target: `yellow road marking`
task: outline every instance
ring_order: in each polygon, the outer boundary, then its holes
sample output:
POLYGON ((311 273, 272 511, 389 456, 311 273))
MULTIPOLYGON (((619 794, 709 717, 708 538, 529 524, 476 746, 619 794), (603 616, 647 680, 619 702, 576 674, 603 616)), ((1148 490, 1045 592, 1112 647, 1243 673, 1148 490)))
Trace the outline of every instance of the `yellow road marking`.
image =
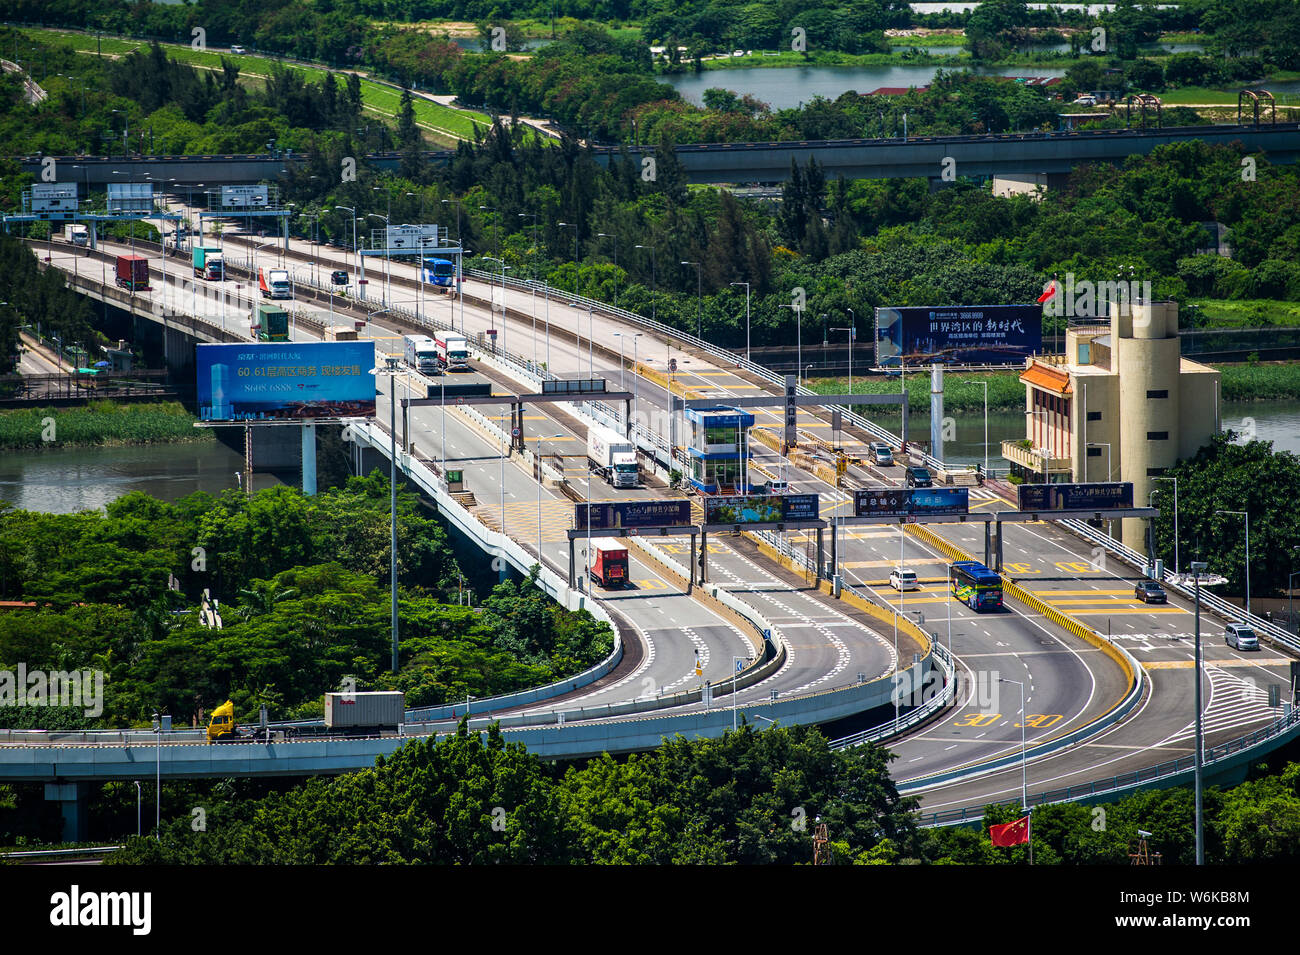
MULTIPOLYGON (((1224 668, 1235 667, 1266 666, 1289 666, 1291 661, 1283 658, 1267 658, 1256 660, 1235 659, 1215 660, 1205 660, 1206 665, 1224 668)), ((1177 661, 1143 661, 1142 666, 1147 670, 1164 669, 1192 669, 1196 662, 1192 660, 1179 660, 1177 661)))

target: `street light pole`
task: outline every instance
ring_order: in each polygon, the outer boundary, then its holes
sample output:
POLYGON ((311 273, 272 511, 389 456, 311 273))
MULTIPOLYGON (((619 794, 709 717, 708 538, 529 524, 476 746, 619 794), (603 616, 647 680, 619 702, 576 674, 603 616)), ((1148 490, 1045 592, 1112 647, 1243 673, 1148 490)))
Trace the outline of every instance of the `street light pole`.
POLYGON ((1206 562, 1192 561, 1191 568, 1194 576, 1195 622, 1195 669, 1194 673, 1195 689, 1194 699, 1195 713, 1194 804, 1195 818, 1195 849, 1197 866, 1204 865, 1203 808, 1203 738, 1201 670, 1200 611, 1200 576, 1207 566, 1206 562))
POLYGON ((1250 561, 1249 538, 1249 516, 1246 511, 1224 510, 1216 510, 1215 514, 1231 514, 1243 516, 1245 523, 1245 608, 1248 616, 1251 612, 1250 589, 1250 561))
POLYGON ((618 288, 617 271, 618 266, 617 261, 618 240, 616 235, 603 233, 598 233, 598 237, 607 237, 613 239, 614 247, 614 254, 613 263, 615 267, 615 278, 614 299, 613 304, 616 309, 617 307, 618 288))
MULTIPOLYGON (((963 383, 967 383, 976 384, 982 386, 984 394, 984 462, 983 466, 985 478, 988 474, 988 381, 963 380, 963 383)), ((1086 458, 1086 448, 1085 450, 1085 460, 1086 458)))
POLYGON ((751 361, 750 336, 750 282, 730 282, 731 286, 743 285, 746 290, 746 360, 751 361))
POLYGON ((696 267, 697 271, 697 338, 702 338, 702 263, 695 261, 682 261, 681 265, 692 265, 696 267))
POLYGON ((634 248, 646 250, 650 252, 652 268, 652 321, 657 321, 656 277, 655 258, 655 251, 653 247, 638 244, 634 248))
POLYGON ((1179 556, 1178 494, 1177 477, 1159 476, 1155 480, 1169 480, 1173 482, 1174 486, 1174 508, 1175 552, 1175 573, 1176 577, 1180 573, 1179 556))
POLYGON ((572 227, 574 230, 574 249, 575 279, 574 294, 576 298, 579 294, 578 255, 578 224, 572 223, 558 222, 557 226, 561 228, 567 228, 572 227))

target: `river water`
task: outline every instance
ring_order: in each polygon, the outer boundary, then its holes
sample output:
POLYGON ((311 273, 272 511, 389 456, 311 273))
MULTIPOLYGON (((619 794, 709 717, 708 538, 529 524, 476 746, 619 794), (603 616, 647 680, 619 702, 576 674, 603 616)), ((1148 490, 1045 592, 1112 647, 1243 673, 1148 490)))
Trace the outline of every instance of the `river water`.
MULTIPOLYGON (((237 486, 236 472, 244 469, 243 455, 218 442, 97 448, 90 447, 29 451, 9 451, 0 456, 0 498, 20 509, 59 513, 98 509, 130 491, 141 491, 170 502, 200 489, 215 494, 237 486)), ((254 474, 253 487, 259 489, 282 483, 271 474, 254 474)))

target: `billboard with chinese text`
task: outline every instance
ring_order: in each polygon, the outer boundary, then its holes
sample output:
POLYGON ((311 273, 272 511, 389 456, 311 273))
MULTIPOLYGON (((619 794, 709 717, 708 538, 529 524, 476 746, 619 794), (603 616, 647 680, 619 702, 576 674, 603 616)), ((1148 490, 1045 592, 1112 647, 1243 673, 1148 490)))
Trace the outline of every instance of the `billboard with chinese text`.
POLYGON ((1133 484, 1125 482, 1107 482, 1082 484, 1056 483, 1018 486, 1018 502, 1021 511, 1055 510, 1121 509, 1133 507, 1133 484))
POLYGON ((670 526, 686 526, 692 523, 690 500, 654 500, 615 502, 578 503, 574 505, 575 527, 581 530, 588 529, 588 514, 590 514, 590 529, 630 528, 670 526))
POLYGON ((371 372, 375 365, 374 341, 201 344, 196 346, 197 397, 200 419, 207 421, 287 420, 371 416, 375 413, 376 378, 371 372))
POLYGON ((879 517, 900 516, 915 516, 969 513, 969 489, 964 487, 938 488, 906 488, 882 487, 855 490, 855 515, 879 517))
POLYGON ((876 308, 877 364, 928 364, 1021 363, 1026 356, 1042 350, 1042 306, 1035 303, 1022 305, 876 308))

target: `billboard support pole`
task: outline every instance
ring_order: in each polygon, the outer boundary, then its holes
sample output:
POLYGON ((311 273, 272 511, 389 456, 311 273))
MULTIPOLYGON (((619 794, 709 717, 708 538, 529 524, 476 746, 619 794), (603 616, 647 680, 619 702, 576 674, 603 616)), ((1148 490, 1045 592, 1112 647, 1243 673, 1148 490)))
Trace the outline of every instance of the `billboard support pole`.
POLYGON ((695 534, 690 535, 690 560, 688 566, 688 587, 687 594, 689 595, 694 587, 695 581, 696 551, 696 543, 695 534))
POLYGON ((316 441, 315 424, 307 422, 301 426, 302 474, 302 486, 303 494, 307 496, 314 496, 317 492, 316 447, 316 441))
POLYGON ((708 581, 707 573, 708 569, 708 558, 707 535, 703 525, 701 525, 701 547, 700 552, 699 583, 702 585, 706 585, 708 581))
POLYGON ((1003 540, 1004 526, 1001 520, 997 519, 996 533, 995 558, 995 565, 992 569, 999 573, 1002 573, 1003 567, 1003 540))
POLYGON ((991 552, 991 534, 989 521, 984 523, 984 562, 986 566, 990 566, 991 552))
POLYGON ((575 538, 569 537, 569 544, 568 581, 568 585, 571 591, 576 587, 575 574, 576 555, 575 554, 575 538))
POLYGON ((245 466, 244 473, 246 494, 250 499, 252 496, 252 472, 253 466, 252 443, 252 430, 251 425, 245 424, 245 466))
POLYGON ((824 557, 824 529, 819 526, 816 530, 816 547, 817 551, 816 558, 816 582, 820 582, 824 576, 823 555, 824 557))

